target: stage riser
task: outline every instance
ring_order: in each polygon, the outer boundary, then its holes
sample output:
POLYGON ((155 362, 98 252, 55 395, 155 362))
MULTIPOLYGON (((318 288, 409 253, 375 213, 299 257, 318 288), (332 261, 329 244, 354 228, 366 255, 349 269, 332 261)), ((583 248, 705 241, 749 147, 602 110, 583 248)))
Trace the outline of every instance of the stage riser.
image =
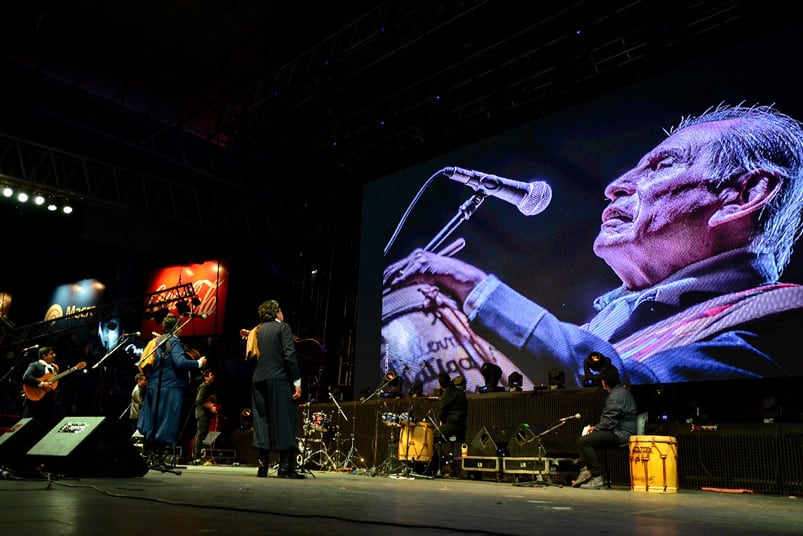
MULTIPOLYGON (((652 412, 646 434, 677 437, 678 446, 678 475, 680 488, 695 489, 702 487, 745 488, 763 492, 801 494, 803 488, 803 424, 778 424, 720 425, 717 432, 691 431, 692 424, 667 422, 655 418, 656 412, 652 412)), ((576 442, 584 425, 596 422, 602 410, 606 394, 597 388, 516 393, 470 394, 466 441, 469 445, 481 430, 509 430, 513 435, 525 423, 535 436, 556 425, 561 418, 580 413, 582 419, 572 419, 542 437, 547 457, 565 457, 576 452, 576 442)), ((352 433, 355 447, 364 460, 367 467, 378 466, 389 456, 396 454, 399 427, 385 424, 383 414, 412 414, 416 421, 424 420, 428 412, 436 408, 437 400, 419 398, 339 403, 348 420, 343 418, 334 404, 316 404, 299 408, 298 436, 303 437, 305 432, 311 437, 331 441, 336 431, 340 430, 342 451, 349 451, 352 433), (305 417, 320 411, 328 415, 330 422, 327 432, 313 431, 304 426, 305 417)), ((613 485, 630 486, 630 465, 628 448, 622 448, 610 457, 609 470, 613 485)), ((635 386, 633 390, 639 409, 649 410, 655 405, 653 387, 635 386)), ((238 447, 238 458, 247 459, 253 456, 238 447)))

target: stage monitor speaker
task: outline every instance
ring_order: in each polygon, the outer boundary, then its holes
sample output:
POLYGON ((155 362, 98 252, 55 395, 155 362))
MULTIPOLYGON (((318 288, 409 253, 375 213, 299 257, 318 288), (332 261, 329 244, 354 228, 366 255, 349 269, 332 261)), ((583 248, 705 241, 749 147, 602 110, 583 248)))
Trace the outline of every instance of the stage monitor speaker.
POLYGON ((132 442, 128 423, 115 422, 104 417, 66 417, 60 422, 27 452, 28 456, 46 472, 73 477, 126 477, 143 476, 148 470, 148 466, 132 442))
POLYGON ((519 458, 534 458, 547 455, 545 451, 541 451, 539 447, 541 443, 536 432, 526 423, 521 423, 509 442, 508 449, 510 457, 519 458))
POLYGON ((474 437, 469 445, 468 456, 475 456, 492 457, 499 456, 508 456, 507 450, 511 435, 510 429, 501 427, 491 426, 489 427, 482 427, 474 437))
POLYGON ((26 470, 35 468, 35 464, 26 456, 27 451, 47 433, 47 429, 39 422, 31 418, 23 418, 11 427, 7 432, 0 436, 0 466, 10 470, 26 470))

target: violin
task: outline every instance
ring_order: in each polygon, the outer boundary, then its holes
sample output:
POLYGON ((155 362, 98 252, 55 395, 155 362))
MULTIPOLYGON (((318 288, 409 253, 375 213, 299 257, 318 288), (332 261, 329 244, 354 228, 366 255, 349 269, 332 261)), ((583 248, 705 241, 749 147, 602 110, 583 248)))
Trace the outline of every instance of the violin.
POLYGON ((197 360, 203 357, 198 350, 192 348, 185 344, 182 344, 184 351, 190 359, 197 360))
MULTIPOLYGON (((156 336, 148 342, 143 350, 142 355, 144 356, 137 364, 137 365, 141 373, 146 373, 153 367, 156 351, 156 346, 159 336, 156 336)), ((187 345, 182 343, 183 350, 188 357, 194 360, 197 360, 203 357, 198 350, 192 348, 187 345)))

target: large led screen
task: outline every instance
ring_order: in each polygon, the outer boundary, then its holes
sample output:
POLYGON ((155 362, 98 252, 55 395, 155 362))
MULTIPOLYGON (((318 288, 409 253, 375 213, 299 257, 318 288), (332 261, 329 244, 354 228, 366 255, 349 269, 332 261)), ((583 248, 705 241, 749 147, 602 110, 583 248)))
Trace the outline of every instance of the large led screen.
POLYGON ((616 364, 626 382, 635 384, 803 375, 803 361, 799 357, 803 262, 793 246, 789 263, 785 263, 799 217, 803 176, 784 176, 800 169, 793 153, 773 136, 759 139, 759 154, 748 152, 739 164, 767 157, 759 169, 726 168, 729 187, 715 186, 703 168, 709 154, 733 156, 738 144, 723 145, 715 128, 693 127, 667 138, 681 119, 720 105, 770 105, 795 119, 803 120, 800 78, 778 51, 798 49, 801 38, 792 32, 720 52, 644 82, 579 105, 367 184, 363 193, 361 260, 355 390, 369 393, 392 377, 401 376, 405 390, 420 382, 425 394, 435 391, 439 372, 464 379, 468 392, 509 389, 519 374, 522 390, 554 386, 579 387, 592 384, 602 364, 616 364), (764 241, 756 239, 757 220, 795 206, 764 241), (774 158, 787 166, 779 171, 768 163, 774 158))

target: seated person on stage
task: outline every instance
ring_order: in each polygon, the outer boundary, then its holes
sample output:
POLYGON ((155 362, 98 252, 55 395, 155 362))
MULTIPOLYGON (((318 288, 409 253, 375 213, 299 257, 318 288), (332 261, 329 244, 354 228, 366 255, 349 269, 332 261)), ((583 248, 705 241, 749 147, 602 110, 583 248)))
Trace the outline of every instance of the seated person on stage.
POLYGON ((572 482, 572 486, 587 489, 601 489, 604 485, 596 451, 597 447, 615 447, 628 443, 630 436, 636 433, 637 410, 633 396, 627 388, 621 384, 618 369, 610 364, 601 369, 599 376, 602 388, 608 392, 599 422, 595 425, 590 425, 586 427, 578 441, 579 455, 580 460, 584 465, 577 478, 572 482))
POLYGON ((465 392, 457 387, 447 372, 441 372, 437 378, 441 387, 441 393, 438 401, 437 410, 437 416, 439 423, 440 432, 444 441, 451 442, 464 442, 466 433, 466 423, 468 408, 467 398, 465 392))
MULTIPOLYGON (((448 373, 442 371, 438 377, 441 390, 437 406, 438 429, 440 434, 439 441, 439 454, 441 462, 440 474, 447 477, 451 471, 450 468, 456 443, 465 441, 468 404, 465 392, 452 381, 448 373)), ((456 380, 463 380, 459 376, 456 380)))

